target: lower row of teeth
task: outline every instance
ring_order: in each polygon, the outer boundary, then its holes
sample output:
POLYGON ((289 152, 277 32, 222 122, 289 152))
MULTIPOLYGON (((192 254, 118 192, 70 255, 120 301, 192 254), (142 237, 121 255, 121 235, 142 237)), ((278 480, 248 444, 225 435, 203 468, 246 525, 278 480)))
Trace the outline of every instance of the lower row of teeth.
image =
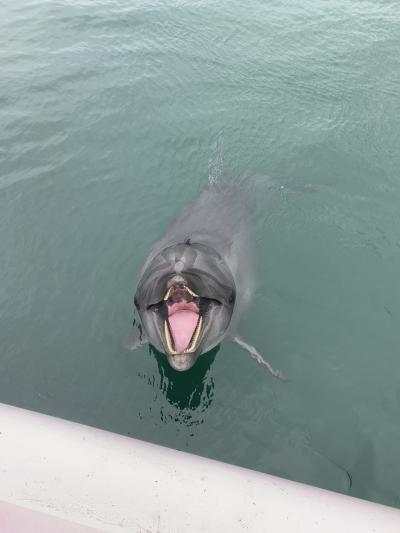
POLYGON ((167 320, 165 320, 164 325, 164 332, 169 352, 173 355, 178 355, 176 354, 182 353, 186 354, 194 351, 199 337, 202 325, 203 318, 200 316, 193 336, 191 341, 189 347, 184 350, 183 352, 179 352, 175 351, 172 345, 172 341, 171 336, 168 325, 167 320))

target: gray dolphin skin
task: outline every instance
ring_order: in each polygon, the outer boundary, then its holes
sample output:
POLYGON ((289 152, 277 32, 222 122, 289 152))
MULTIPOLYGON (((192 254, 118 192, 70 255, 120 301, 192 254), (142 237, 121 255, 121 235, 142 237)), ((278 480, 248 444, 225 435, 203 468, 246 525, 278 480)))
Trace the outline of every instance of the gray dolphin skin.
POLYGON ((254 284, 254 246, 251 231, 252 210, 249 204, 246 188, 239 184, 231 185, 210 179, 208 186, 191 205, 185 208, 161 240, 154 245, 141 270, 134 299, 134 303, 141 322, 135 325, 126 344, 131 350, 149 341, 159 352, 165 353, 169 363, 175 370, 182 371, 190 369, 201 354, 207 352, 219 344, 226 338, 235 341, 276 377, 285 379, 282 373, 273 369, 254 348, 243 341, 236 333, 240 320, 250 302, 254 284))

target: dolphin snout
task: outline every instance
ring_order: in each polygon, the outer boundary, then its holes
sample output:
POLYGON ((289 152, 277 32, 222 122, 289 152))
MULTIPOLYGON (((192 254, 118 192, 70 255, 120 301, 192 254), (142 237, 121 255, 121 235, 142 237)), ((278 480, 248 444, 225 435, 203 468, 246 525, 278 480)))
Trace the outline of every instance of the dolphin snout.
POLYGON ((167 354, 167 358, 169 363, 171 367, 180 372, 188 370, 194 365, 197 359, 197 354, 179 354, 171 355, 167 354))

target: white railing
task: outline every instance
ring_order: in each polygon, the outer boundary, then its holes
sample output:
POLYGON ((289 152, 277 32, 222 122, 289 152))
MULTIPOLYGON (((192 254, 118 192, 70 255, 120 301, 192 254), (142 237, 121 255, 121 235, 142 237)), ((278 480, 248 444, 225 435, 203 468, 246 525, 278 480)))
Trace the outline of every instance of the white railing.
POLYGON ((206 532, 225 533, 243 532, 314 533, 400 533, 400 510, 387 507, 181 452, 70 422, 0 404, 0 533, 80 533, 93 531, 114 532, 188 533, 206 532))

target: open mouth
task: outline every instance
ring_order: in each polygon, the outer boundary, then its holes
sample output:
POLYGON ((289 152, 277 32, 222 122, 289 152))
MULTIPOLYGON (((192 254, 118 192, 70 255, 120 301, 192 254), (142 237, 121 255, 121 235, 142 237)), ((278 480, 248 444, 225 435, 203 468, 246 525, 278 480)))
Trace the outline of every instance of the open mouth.
POLYGON ((193 353, 197 348, 203 323, 203 319, 200 312, 200 298, 188 286, 179 284, 169 288, 164 297, 164 302, 166 303, 168 311, 168 316, 164 323, 164 333, 169 353, 172 355, 193 353))

